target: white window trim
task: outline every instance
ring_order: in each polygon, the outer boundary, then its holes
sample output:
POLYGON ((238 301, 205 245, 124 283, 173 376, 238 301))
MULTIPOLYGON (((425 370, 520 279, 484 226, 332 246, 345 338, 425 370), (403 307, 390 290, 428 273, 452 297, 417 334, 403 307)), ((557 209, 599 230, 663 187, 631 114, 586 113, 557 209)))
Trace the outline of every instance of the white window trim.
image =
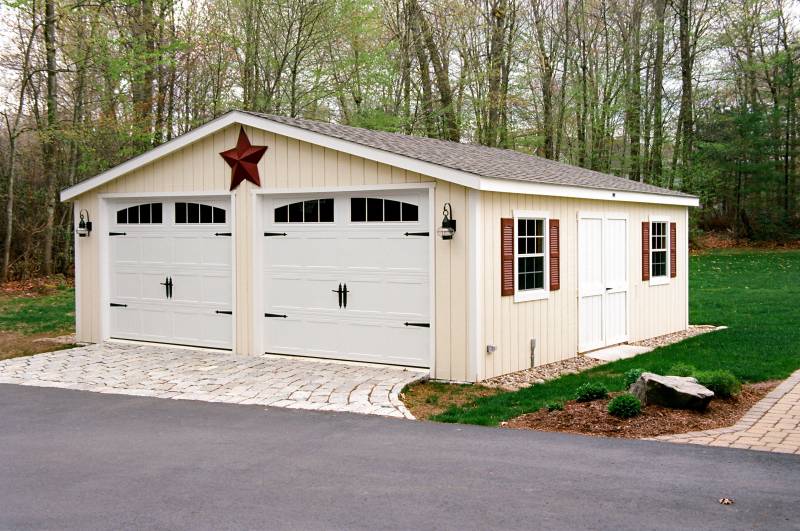
POLYGON ((670 225, 671 221, 668 217, 654 216, 650 216, 649 221, 649 235, 650 241, 648 242, 649 252, 649 259, 650 275, 649 286, 667 285, 671 282, 670 271, 671 258, 670 254, 671 242, 670 225), (654 250, 652 245, 653 223, 666 223, 666 274, 663 276, 655 277, 652 275, 653 267, 653 254, 654 250))
POLYGON ((516 303, 548 299, 550 294, 549 273, 549 228, 550 212, 540 211, 514 210, 514 302, 516 303), (542 219, 544 222, 544 246, 543 250, 544 260, 544 271, 543 288, 532 290, 519 290, 518 281, 519 281, 518 268, 518 219, 542 219))

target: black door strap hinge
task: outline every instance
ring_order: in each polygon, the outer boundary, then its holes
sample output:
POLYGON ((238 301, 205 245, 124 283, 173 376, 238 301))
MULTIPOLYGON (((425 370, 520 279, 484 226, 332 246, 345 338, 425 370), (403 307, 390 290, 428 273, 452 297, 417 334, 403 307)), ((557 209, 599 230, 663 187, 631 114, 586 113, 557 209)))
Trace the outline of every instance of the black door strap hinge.
POLYGON ((428 232, 407 232, 403 234, 407 237, 410 236, 424 236, 426 237, 430 235, 430 233, 428 232))
POLYGON ((285 233, 269 232, 265 232, 262 234, 266 237, 284 236, 288 235, 284 232, 285 233))
POLYGON ((213 234, 215 235, 213 236, 232 236, 232 233, 230 232, 218 232, 213 234))
POLYGON ((233 312, 232 311, 220 310, 216 310, 215 314, 221 314, 232 315, 233 312))
POLYGON ((124 232, 109 232, 108 235, 111 236, 124 236, 127 234, 124 232))
POLYGON ((430 323, 419 323, 409 322, 405 322, 404 325, 406 326, 421 327, 430 328, 430 323))
POLYGON ((127 307, 127 304, 114 303, 110 303, 110 306, 113 307, 127 307))
POLYGON ((287 318, 287 315, 283 314, 277 314, 269 313, 265 313, 264 315, 265 317, 278 318, 287 318))

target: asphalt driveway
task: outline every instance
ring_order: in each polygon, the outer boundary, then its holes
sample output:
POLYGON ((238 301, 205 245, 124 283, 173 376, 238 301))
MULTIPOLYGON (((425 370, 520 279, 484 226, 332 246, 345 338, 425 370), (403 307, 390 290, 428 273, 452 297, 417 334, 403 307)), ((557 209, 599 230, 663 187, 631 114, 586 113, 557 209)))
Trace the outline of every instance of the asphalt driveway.
POLYGON ((800 520, 800 457, 789 455, 643 441, 629 441, 416 422, 382 417, 103 394, 0 384, 0 528, 5 529, 529 529, 799 529, 800 520), (719 505, 720 497, 735 498, 735 505, 719 505))

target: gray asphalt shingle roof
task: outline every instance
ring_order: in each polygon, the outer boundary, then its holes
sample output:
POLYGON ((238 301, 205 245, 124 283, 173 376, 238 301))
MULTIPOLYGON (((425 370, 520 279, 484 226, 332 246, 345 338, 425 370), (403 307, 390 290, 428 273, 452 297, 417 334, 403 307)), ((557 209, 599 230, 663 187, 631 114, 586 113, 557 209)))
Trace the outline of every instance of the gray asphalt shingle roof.
POLYGON ((405 156, 483 177, 537 183, 580 187, 625 192, 636 192, 685 197, 693 197, 687 194, 563 163, 510 150, 400 134, 366 129, 330 123, 244 111, 280 123, 392 153, 405 156))

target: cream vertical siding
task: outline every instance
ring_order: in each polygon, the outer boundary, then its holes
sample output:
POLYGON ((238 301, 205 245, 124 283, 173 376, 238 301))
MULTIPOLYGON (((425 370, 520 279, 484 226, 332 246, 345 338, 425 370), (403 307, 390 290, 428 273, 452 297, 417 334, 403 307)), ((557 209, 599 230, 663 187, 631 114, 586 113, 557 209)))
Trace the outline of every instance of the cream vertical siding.
POLYGON ((529 368, 531 364, 530 340, 536 338, 535 366, 575 356, 578 351, 578 252, 577 221, 579 212, 625 213, 629 220, 628 244, 629 296, 629 341, 636 341, 684 329, 688 323, 686 255, 687 247, 686 207, 602 201, 483 192, 481 199, 483 231, 483 280, 481 305, 483 318, 482 345, 495 345, 498 349, 493 353, 479 352, 479 376, 485 378, 529 368), (544 300, 515 303, 512 296, 500 296, 500 218, 512 218, 515 210, 546 211, 552 219, 560 219, 561 271, 561 287, 544 300), (651 216, 662 216, 677 224, 677 276, 666 285, 652 286, 641 280, 641 223, 651 216))
MULTIPOLYGON (((466 257, 467 253, 467 189, 412 172, 246 126, 246 131, 253 144, 269 146, 259 165, 260 178, 264 189, 340 187, 362 185, 382 185, 435 182, 434 225, 438 223, 443 204, 450 201, 459 224, 459 235, 451 242, 435 241, 435 287, 436 293, 434 378, 467 380, 467 297, 466 257)), ((91 213, 94 226, 92 237, 77 239, 77 275, 80 306, 76 312, 77 337, 81 341, 92 342, 101 341, 100 263, 107 258, 100 256, 100 234, 108 230, 107 220, 100 217, 100 194, 229 193, 230 169, 218 153, 236 145, 239 125, 222 130, 76 198, 74 202, 75 213, 84 208, 91 213)), ((257 187, 246 181, 233 192, 236 308, 235 352, 239 354, 256 354, 256 331, 252 330, 253 286, 254 218, 252 193, 257 187)))

